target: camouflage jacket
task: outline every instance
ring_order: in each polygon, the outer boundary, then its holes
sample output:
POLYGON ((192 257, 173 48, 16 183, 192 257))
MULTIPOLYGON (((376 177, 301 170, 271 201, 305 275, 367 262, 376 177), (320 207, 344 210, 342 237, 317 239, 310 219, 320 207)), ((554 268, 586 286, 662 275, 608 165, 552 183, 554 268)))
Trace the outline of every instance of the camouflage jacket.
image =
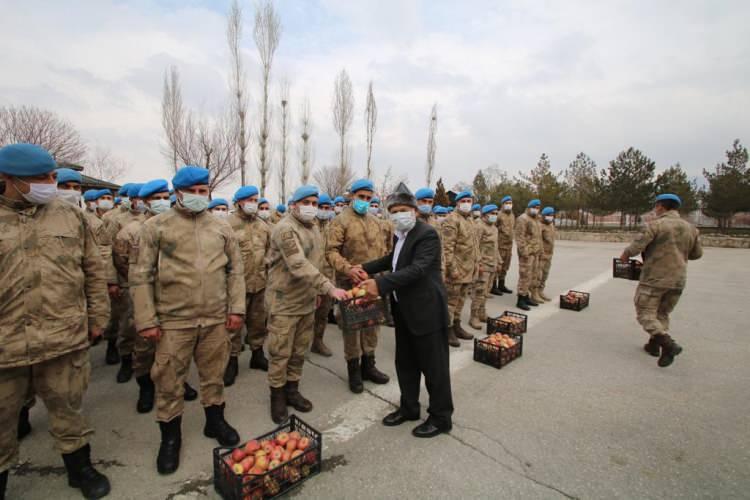
POLYGON ((480 219, 478 224, 475 225, 475 229, 480 253, 480 265, 482 269, 481 274, 487 274, 496 272, 496 270, 502 263, 502 259, 498 251, 497 239, 498 235, 496 228, 493 224, 480 219))
POLYGON ((106 279, 108 284, 116 285, 118 282, 117 274, 113 262, 111 234, 108 221, 94 213, 83 211, 88 220, 91 227, 103 260, 103 265, 106 279))
POLYGON ((478 242, 474 229, 474 224, 469 215, 464 215, 457 211, 450 214, 441 225, 441 229, 445 267, 445 278, 448 283, 455 284, 473 283, 477 271, 480 257, 478 242))
POLYGON ((528 210, 515 221, 514 233, 516 242, 517 252, 520 257, 526 257, 534 255, 541 255, 542 251, 542 240, 540 223, 536 218, 529 215, 528 210))
POLYGON ((556 235, 556 229, 553 223, 546 223, 542 221, 540 223, 542 239, 542 258, 551 258, 554 252, 555 239, 556 235))
POLYGON ((242 255, 245 277, 246 293, 258 293, 266 287, 267 275, 267 264, 266 259, 270 246, 271 227, 265 222, 256 216, 249 216, 240 210, 229 215, 227 221, 235 232, 242 255))
POLYGON ((384 255, 389 253, 393 250, 393 246, 394 228, 392 223, 390 219, 386 218, 376 218, 380 225, 385 247, 385 253, 384 255))
POLYGON ((316 296, 327 294, 335 287, 320 270, 323 266, 324 252, 324 245, 317 225, 313 223, 305 224, 294 215, 285 216, 274 228, 271 237, 271 246, 268 260, 270 264, 267 290, 265 296, 266 311, 270 315, 303 315, 312 314, 316 307, 316 296))
POLYGON ((318 269, 330 280, 335 282, 335 273, 334 269, 325 257, 326 253, 326 248, 329 230, 331 226, 331 220, 323 220, 316 218, 315 223, 319 230, 323 247, 322 251, 324 256, 321 260, 321 267, 318 269))
POLYGON ((420 212, 418 212, 418 220, 419 220, 437 229, 439 228, 436 217, 432 214, 423 214, 420 212))
POLYGON ((144 221, 153 217, 150 213, 144 215, 144 220, 133 220, 123 227, 117 234, 114 241, 112 254, 121 288, 129 288, 129 271, 131 256, 137 256, 139 246, 138 241, 138 237, 144 221))
POLYGON ((512 211, 510 212, 506 212, 501 210, 498 215, 497 227, 498 235, 498 247, 501 249, 507 249, 512 248, 514 237, 514 228, 516 219, 512 211))
POLYGON ((348 280, 348 273, 353 265, 363 264, 379 258, 387 254, 382 228, 377 218, 369 214, 361 215, 356 214, 352 209, 347 207, 331 221, 326 246, 326 257, 337 273, 337 278, 344 283, 348 280))
POLYGON ((640 277, 640 284, 661 288, 672 289, 683 289, 686 283, 687 271, 687 261, 701 258, 703 253, 698 230, 688 222, 682 219, 677 211, 668 211, 646 225, 644 232, 624 251, 631 257, 643 253, 643 266, 640 277))
POLYGON ((135 322, 137 331, 157 326, 172 329, 194 328, 200 326, 212 326, 226 321, 228 314, 245 315, 245 284, 242 258, 236 237, 229 224, 213 216, 207 211, 194 214, 177 205, 168 211, 153 217, 144 223, 138 237, 138 246, 131 250, 129 275, 131 296, 133 300, 135 322))
POLYGON ((89 330, 107 327, 110 309, 105 275, 100 252, 88 218, 80 209, 60 200, 37 206, 22 202, 14 202, 0 195, 0 307, 0 368, 34 365, 89 346, 89 330))

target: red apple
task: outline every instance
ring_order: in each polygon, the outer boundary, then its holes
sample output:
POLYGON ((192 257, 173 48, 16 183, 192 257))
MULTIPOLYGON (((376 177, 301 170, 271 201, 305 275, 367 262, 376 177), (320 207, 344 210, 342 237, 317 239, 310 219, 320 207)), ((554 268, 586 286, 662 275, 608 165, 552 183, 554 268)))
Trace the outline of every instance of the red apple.
POLYGON ((310 439, 306 437, 302 437, 299 441, 297 447, 300 450, 305 450, 309 447, 310 443, 310 439))
POLYGON ((284 447, 289 440, 289 434, 285 432, 280 432, 276 437, 276 441, 278 445, 284 447))
POLYGON ((301 439, 301 435, 298 431, 294 431, 290 433, 289 434, 290 441, 291 440, 299 441, 300 437, 301 439))
POLYGON ((241 475, 244 473, 244 469, 242 465, 239 463, 235 463, 232 468, 233 472, 237 475, 241 475))
POLYGON ((266 456, 262 456, 260 457, 256 457, 255 464, 255 468, 257 468, 263 471, 265 471, 268 467, 269 461, 267 457, 266 456))
POLYGON ((245 471, 248 471, 253 468, 255 462, 255 458, 252 456, 247 456, 241 463, 242 466, 245 471))
POLYGON ((298 441, 294 439, 290 439, 287 443, 286 446, 286 450, 292 452, 290 451, 294 451, 297 447, 298 441))
POLYGON ((240 448, 235 448, 237 449, 234 449, 231 455, 233 461, 236 462, 240 462, 244 459, 246 455, 244 451, 240 448))
POLYGON ((281 448, 275 448, 270 455, 271 460, 274 461, 279 461, 281 460, 283 456, 283 452, 281 448))
POLYGON ((260 449, 260 445, 258 441, 256 440, 252 440, 248 442, 247 442, 244 449, 245 449, 245 453, 249 455, 254 455, 256 451, 260 449))
POLYGON ((286 452, 285 450, 282 456, 282 462, 288 462, 291 458, 291 451, 287 450, 286 452))
POLYGON ((266 453, 268 456, 273 451, 274 447, 273 443, 270 443, 272 442, 266 440, 266 441, 261 442, 261 447, 266 453))
POLYGON ((267 469, 272 470, 280 466, 281 465, 280 461, 276 460, 272 460, 269 464, 267 469))

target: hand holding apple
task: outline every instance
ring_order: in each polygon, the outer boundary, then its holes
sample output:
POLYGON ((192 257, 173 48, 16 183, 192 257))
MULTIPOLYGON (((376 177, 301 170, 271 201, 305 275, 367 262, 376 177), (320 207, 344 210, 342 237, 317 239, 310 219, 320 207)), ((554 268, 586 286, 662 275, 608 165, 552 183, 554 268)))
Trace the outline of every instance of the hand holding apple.
POLYGON ((374 279, 367 279, 360 284, 360 288, 366 290, 367 294, 374 297, 378 297, 380 295, 377 283, 374 279))

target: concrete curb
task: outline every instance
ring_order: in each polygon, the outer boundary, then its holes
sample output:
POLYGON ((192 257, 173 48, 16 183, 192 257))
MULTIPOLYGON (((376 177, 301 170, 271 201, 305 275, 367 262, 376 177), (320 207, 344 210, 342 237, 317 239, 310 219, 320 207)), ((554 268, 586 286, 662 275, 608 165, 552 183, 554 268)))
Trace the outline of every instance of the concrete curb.
MULTIPOLYGON (((633 232, 597 232, 569 231, 557 230, 557 240, 601 242, 619 242, 623 243, 630 242, 636 237, 637 233, 633 232)), ((703 246, 708 247, 731 248, 739 248, 750 249, 750 238, 738 238, 716 235, 708 235, 706 236, 701 236, 701 242, 703 246)))

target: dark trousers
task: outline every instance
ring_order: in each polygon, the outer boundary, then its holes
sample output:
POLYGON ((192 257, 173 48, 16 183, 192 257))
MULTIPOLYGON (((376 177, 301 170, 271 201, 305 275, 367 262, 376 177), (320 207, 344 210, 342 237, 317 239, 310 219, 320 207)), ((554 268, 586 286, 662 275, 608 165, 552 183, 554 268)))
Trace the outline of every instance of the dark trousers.
POLYGON ((396 343, 395 365, 401 394, 400 410, 405 417, 416 418, 420 415, 419 395, 421 375, 424 375, 429 398, 428 414, 430 419, 439 427, 450 427, 453 410, 449 364, 449 349, 446 330, 419 336, 414 335, 409 329, 397 304, 394 302, 393 310, 395 323, 396 343))

